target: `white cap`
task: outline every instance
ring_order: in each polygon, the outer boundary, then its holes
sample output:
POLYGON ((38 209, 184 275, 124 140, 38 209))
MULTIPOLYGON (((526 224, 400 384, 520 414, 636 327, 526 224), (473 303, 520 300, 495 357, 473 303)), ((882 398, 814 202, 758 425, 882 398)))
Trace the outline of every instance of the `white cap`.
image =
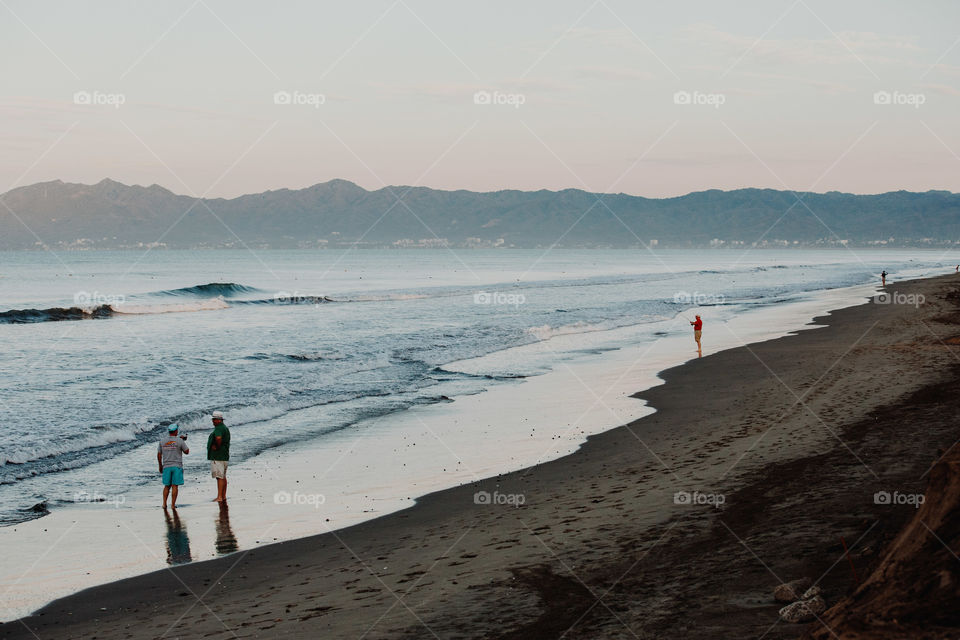
POLYGON ((221 411, 217 410, 219 411, 214 411, 212 415, 212 418, 217 419, 223 419, 223 415, 221 411))

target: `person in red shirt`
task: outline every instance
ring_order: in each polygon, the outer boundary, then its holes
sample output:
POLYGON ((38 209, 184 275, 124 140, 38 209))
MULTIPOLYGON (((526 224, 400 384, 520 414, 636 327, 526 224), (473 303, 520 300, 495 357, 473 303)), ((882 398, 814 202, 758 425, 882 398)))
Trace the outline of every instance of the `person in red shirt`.
POLYGON ((689 323, 694 327, 694 334, 695 340, 697 344, 698 355, 702 355, 701 337, 702 333, 702 321, 700 315, 695 316, 695 321, 689 323))

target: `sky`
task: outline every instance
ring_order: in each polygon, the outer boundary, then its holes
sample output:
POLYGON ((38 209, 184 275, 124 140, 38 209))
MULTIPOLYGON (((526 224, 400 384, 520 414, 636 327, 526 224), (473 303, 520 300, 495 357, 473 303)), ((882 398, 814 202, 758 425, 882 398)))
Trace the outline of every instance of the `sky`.
POLYGON ((410 0, 254 3, 239 0, 81 1, 0 0, 0 191, 51 179, 93 184, 106 177, 129 184, 159 184, 181 194, 227 198, 271 189, 299 188, 341 177, 371 190, 394 184, 486 191, 582 188, 590 191, 668 197, 708 189, 765 188, 863 193, 940 189, 960 192, 960 3, 951 0, 918 2, 783 0, 667 3, 610 0, 492 1, 479 3, 410 0))

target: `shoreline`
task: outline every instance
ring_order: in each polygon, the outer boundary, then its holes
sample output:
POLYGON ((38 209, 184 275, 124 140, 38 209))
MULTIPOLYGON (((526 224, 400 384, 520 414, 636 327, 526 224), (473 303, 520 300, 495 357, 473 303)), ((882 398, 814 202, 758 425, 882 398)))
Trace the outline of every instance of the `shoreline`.
MULTIPOLYGON (((152 618, 151 594, 171 593, 167 607, 185 609, 182 598, 192 601, 190 633, 265 631, 310 635, 311 625, 338 632, 369 631, 369 637, 402 637, 426 626, 468 637, 523 628, 522 620, 541 620, 544 614, 538 594, 551 593, 551 601, 579 603, 589 582, 570 577, 610 565, 671 534, 679 517, 695 533, 717 514, 736 508, 729 503, 715 512, 686 508, 670 500, 677 491, 709 493, 768 467, 810 457, 833 441, 829 433, 812 433, 803 420, 787 414, 792 398, 770 393, 771 373, 780 368, 774 360, 803 356, 822 364, 824 351, 845 358, 844 348, 859 346, 857 313, 905 322, 913 312, 900 306, 865 304, 839 310, 821 319, 828 326, 709 355, 660 372, 665 383, 638 394, 657 412, 590 438, 575 453, 524 470, 423 496, 414 507, 337 531, 245 551, 215 561, 189 564, 90 589, 51 603, 33 616, 0 627, 14 637, 28 625, 50 637, 79 633, 108 637, 120 631, 152 635, 134 624, 152 618), (764 416, 750 417, 732 430, 719 416, 743 413, 752 398, 755 413, 784 411, 787 435, 773 434, 765 443, 759 426, 764 416), (239 620, 241 604, 260 606, 258 596, 287 594, 263 621, 239 620), (522 507, 474 504, 473 495, 478 491, 528 497, 522 507), (496 624, 478 622, 492 601, 502 613, 496 624), (453 629, 446 610, 473 622, 453 629), (690 396, 706 394, 708 407, 693 406, 690 396), (747 390, 747 403, 730 395, 747 390), (732 476, 729 462, 742 456, 732 476), (296 572, 309 579, 297 584, 296 572), (216 618, 233 621, 225 628, 216 618), (210 617, 206 606, 221 612, 210 617)), ((844 417, 842 424, 855 422, 873 408, 894 402, 943 376, 943 363, 918 373, 907 383, 886 381, 861 392, 861 405, 844 417)), ((949 275, 897 284, 902 290, 937 289, 939 283, 956 281, 949 275)), ((587 626, 597 615, 594 605, 580 623, 587 626)), ((826 400, 823 415, 839 411, 826 400)), ((821 382, 810 372, 807 384, 821 382)), ((604 605, 600 612, 618 617, 604 605)), ((722 495, 737 494, 725 486, 722 495)))
MULTIPOLYGON (((110 484, 90 486, 88 500, 99 493, 107 502, 64 505, 43 518, 0 530, 0 541, 21 552, 7 564, 8 584, 20 577, 8 594, 3 620, 13 620, 84 589, 162 569, 173 559, 202 561, 225 554, 224 549, 244 551, 272 543, 309 537, 327 529, 337 530, 405 509, 418 497, 555 460, 578 450, 589 436, 622 426, 654 411, 635 397, 637 388, 648 389, 663 383, 659 372, 682 364, 692 344, 684 319, 679 315, 669 320, 587 334, 571 334, 513 349, 513 357, 522 361, 543 359, 542 351, 560 357, 551 373, 525 378, 520 384, 496 385, 479 394, 459 396, 452 402, 414 407, 367 422, 316 441, 267 450, 248 461, 233 465, 231 509, 222 514, 209 503, 206 473, 200 473, 180 491, 180 519, 171 524, 158 515, 159 495, 152 482, 117 495, 110 484), (62 534, 88 549, 80 562, 69 546, 56 543, 62 534), (170 551, 170 539, 177 539, 177 554, 170 551), (289 498, 286 505, 276 501, 280 493, 289 498), (322 494, 322 506, 308 501, 322 494), (380 485, 375 478, 390 479, 390 485, 380 485), (584 354, 568 360, 570 352, 584 354), (368 478, 365 469, 376 469, 368 478)), ((810 321, 825 311, 865 300, 876 288, 870 284, 809 292, 784 302, 736 311, 725 307, 700 310, 712 324, 707 352, 718 352, 747 343, 820 328, 810 321)), ((288 417, 303 424, 323 424, 324 417, 307 408, 288 417)), ((489 367, 487 356, 451 364, 451 369, 489 367)))

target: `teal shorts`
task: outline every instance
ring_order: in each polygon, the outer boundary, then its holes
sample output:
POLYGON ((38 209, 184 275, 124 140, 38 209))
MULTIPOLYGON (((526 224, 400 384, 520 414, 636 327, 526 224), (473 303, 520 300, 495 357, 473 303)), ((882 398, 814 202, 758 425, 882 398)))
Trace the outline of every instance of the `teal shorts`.
POLYGON ((162 472, 162 481, 164 486, 168 486, 175 485, 179 486, 184 484, 183 473, 183 469, 180 467, 165 467, 162 472))

